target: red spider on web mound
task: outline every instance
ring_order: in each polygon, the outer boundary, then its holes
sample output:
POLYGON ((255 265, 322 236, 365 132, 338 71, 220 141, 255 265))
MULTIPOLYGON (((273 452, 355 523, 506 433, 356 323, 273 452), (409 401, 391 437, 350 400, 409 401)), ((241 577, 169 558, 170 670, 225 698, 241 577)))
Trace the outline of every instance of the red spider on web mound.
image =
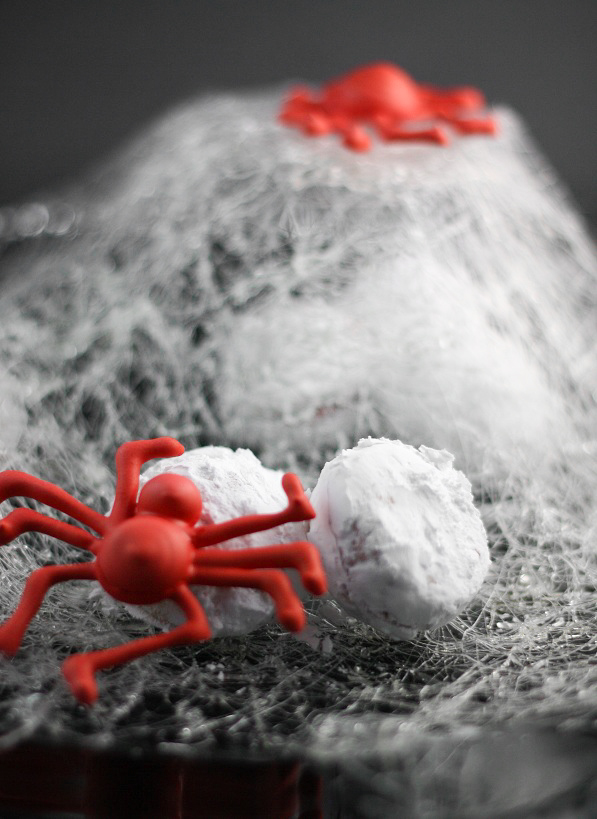
POLYGON ((188 477, 165 473, 149 480, 138 495, 140 467, 150 459, 180 456, 185 447, 170 437, 128 442, 119 448, 116 455, 117 479, 114 504, 110 515, 99 514, 55 485, 19 471, 0 472, 0 501, 21 495, 48 505, 92 529, 97 537, 76 526, 28 509, 16 509, 0 521, 0 545, 5 545, 24 532, 35 531, 54 537, 96 555, 93 561, 36 569, 28 578, 19 605, 8 621, 0 629, 0 650, 9 655, 16 654, 29 623, 42 604, 46 592, 54 584, 73 579, 97 580, 112 597, 126 604, 150 604, 169 599, 179 604, 187 620, 170 632, 138 639, 117 647, 72 655, 61 666, 75 697, 83 704, 93 704, 98 694, 95 672, 169 646, 204 640, 210 637, 210 628, 204 611, 188 585, 254 587, 272 596, 278 618, 290 631, 300 631, 305 625, 305 611, 282 568, 298 569, 305 588, 318 596, 326 591, 326 578, 316 546, 306 541, 229 551, 211 546, 236 537, 316 517, 297 476, 289 472, 282 477, 282 486, 288 498, 287 508, 277 513, 245 516, 218 524, 197 525, 203 508, 200 492, 188 477))
POLYGON ((436 124, 421 128, 415 126, 439 120, 449 124, 462 134, 496 134, 496 121, 489 116, 477 116, 485 107, 484 95, 475 88, 440 89, 430 86, 417 84, 405 71, 391 63, 375 63, 358 69, 325 85, 319 96, 302 87, 294 89, 282 107, 279 118, 283 124, 298 127, 309 136, 320 136, 332 133, 340 134, 346 147, 362 152, 370 150, 372 140, 363 125, 373 125, 381 139, 388 141, 399 140, 425 140, 447 145, 449 139, 445 130, 436 124))

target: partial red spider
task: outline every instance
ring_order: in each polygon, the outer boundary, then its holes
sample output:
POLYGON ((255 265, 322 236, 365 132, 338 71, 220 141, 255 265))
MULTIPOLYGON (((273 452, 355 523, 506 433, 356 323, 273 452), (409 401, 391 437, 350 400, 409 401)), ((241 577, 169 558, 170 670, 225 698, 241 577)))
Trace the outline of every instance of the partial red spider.
POLYGON ((21 495, 49 505, 94 530, 97 537, 75 526, 27 509, 17 509, 0 521, 0 546, 27 531, 38 531, 95 554, 95 561, 36 569, 28 578, 18 608, 0 630, 0 649, 11 656, 17 652, 27 627, 51 586, 70 579, 96 579, 113 598, 128 604, 152 604, 169 598, 177 603, 187 617, 184 623, 170 632, 139 639, 115 648, 71 655, 63 664, 63 672, 76 699, 85 704, 94 703, 98 694, 95 672, 133 659, 168 646, 204 640, 211 634, 205 613, 188 585, 256 587, 272 596, 280 622, 291 631, 299 631, 305 626, 305 611, 282 568, 298 569, 305 588, 318 596, 326 591, 326 578, 316 546, 306 541, 229 551, 218 548, 205 548, 236 537, 316 516, 296 475, 285 473, 281 482, 288 499, 288 507, 279 513, 246 516, 218 524, 197 525, 203 508, 200 492, 190 479, 174 474, 162 474, 149 480, 138 495, 140 466, 148 460, 182 455, 185 447, 170 437, 125 443, 116 453, 117 481, 113 508, 108 517, 96 512, 55 485, 19 471, 0 472, 0 501, 21 495))
POLYGON ((480 91, 468 87, 443 90, 428 85, 419 85, 402 69, 390 63, 377 63, 362 67, 325 85, 319 96, 302 87, 293 90, 283 106, 279 118, 283 124, 300 128, 309 136, 319 136, 332 133, 341 134, 345 146, 356 151, 369 151, 372 141, 363 125, 372 125, 382 140, 427 140, 446 145, 450 141, 445 130, 437 125, 417 129, 414 125, 436 120, 440 120, 449 124, 462 134, 496 134, 496 121, 489 116, 474 117, 485 108, 485 99, 480 91))

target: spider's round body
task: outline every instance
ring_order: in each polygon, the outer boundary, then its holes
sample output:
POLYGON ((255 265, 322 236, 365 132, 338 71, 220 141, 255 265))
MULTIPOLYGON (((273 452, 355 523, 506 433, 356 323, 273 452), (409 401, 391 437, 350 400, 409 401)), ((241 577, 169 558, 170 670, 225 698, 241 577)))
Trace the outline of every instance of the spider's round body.
POLYGON ((188 578, 195 550, 188 529, 183 522, 164 518, 156 515, 142 514, 129 519, 119 524, 103 540, 96 561, 97 578, 101 585, 111 596, 124 603, 141 605, 159 602, 169 596, 177 586, 188 578))
POLYGON ((324 87, 321 102, 321 107, 330 113, 342 113, 364 121, 373 121, 380 116, 391 118, 396 122, 429 118, 443 114, 456 114, 461 111, 479 110, 486 104, 483 94, 475 88, 464 88, 443 90, 420 85, 404 70, 390 63, 379 63, 362 67, 324 87))
POLYGON ((398 67, 390 64, 380 63, 361 68, 327 85, 323 92, 321 104, 324 109, 330 113, 341 113, 363 120, 370 120, 380 114, 384 114, 402 120, 416 117, 422 107, 422 97, 419 87, 407 73, 398 67))

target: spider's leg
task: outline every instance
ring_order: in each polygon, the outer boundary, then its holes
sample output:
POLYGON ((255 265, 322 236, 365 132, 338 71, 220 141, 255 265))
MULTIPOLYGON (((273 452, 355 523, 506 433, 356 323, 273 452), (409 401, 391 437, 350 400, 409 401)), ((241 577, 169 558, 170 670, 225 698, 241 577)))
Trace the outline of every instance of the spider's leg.
POLYGON ((441 89, 431 86, 420 86, 421 99, 428 107, 439 112, 445 111, 449 113, 458 109, 472 111, 478 111, 486 106, 486 100, 484 95, 480 90, 470 87, 459 87, 448 89, 441 89))
POLYGON ((232 586, 255 588, 265 592, 271 596, 274 601, 278 618, 283 625, 291 631, 299 632, 305 627, 306 617, 302 604, 286 575, 278 569, 242 569, 212 567, 206 568, 198 568, 194 567, 188 579, 189 584, 227 587, 232 586))
POLYGON ((286 473, 282 479, 282 485, 288 499, 288 504, 285 509, 277 513, 269 514, 258 514, 245 516, 221 523, 201 525, 195 528, 192 535, 193 544, 196 548, 200 548, 222 542, 232 538, 265 530, 291 522, 298 522, 314 518, 315 513, 303 490, 298 477, 292 473, 286 473))
POLYGON ((314 510, 306 495, 299 478, 293 473, 284 473, 282 480, 282 486, 288 499, 288 505, 286 510, 282 514, 286 516, 289 521, 301 521, 309 519, 313 519, 316 515, 314 510))
POLYGON ((300 87, 293 90, 285 101, 279 114, 278 118, 281 123, 287 125, 304 128, 312 112, 318 108, 317 102, 313 98, 309 89, 300 87))
POLYGON ((429 128, 417 129, 404 128, 398 123, 389 121, 387 118, 378 118, 375 123, 380 138, 386 141, 404 141, 413 140, 417 141, 422 140, 434 142, 440 144, 448 144, 448 138, 444 130, 437 126, 433 126, 429 128))
POLYGON ((371 149, 371 138, 363 126, 357 121, 346 115, 341 114, 337 114, 330 117, 331 130, 340 135, 342 139, 344 146, 357 152, 365 152, 371 149))
POLYGON ((368 151, 371 146, 371 140, 362 126, 344 114, 328 111, 325 106, 305 92, 301 90, 287 100, 279 116, 279 120, 284 124, 299 127, 306 135, 317 137, 336 133, 343 137, 344 146, 356 151, 368 151))
POLYGON ((187 618, 186 622, 169 632, 138 639, 126 644, 108 649, 72 655, 63 663, 62 671, 75 697, 83 704, 91 704, 97 699, 98 693, 95 672, 101 669, 122 664, 147 654, 167 647, 201 641, 209 638, 211 631, 205 614, 200 604, 187 586, 181 584, 169 598, 180 606, 187 618))
POLYGON ((10 542, 25 532, 34 531, 56 538, 76 547, 95 553, 95 546, 96 538, 82 529, 67 523, 50 518, 43 514, 29 509, 22 508, 14 511, 0 521, 0 545, 4 545, 10 542))
POLYGON ((495 135, 497 132, 497 124, 494 118, 490 116, 483 118, 469 118, 446 114, 440 114, 439 118, 453 126, 459 132, 463 134, 482 134, 495 135))
POLYGON ((247 569, 262 568, 293 568, 299 571, 305 588, 316 595, 324 594, 327 589, 326 577, 317 548, 309 541, 297 541, 285 544, 276 544, 265 547, 226 550, 214 548, 198 550, 193 559, 193 565, 196 570, 206 568, 235 567, 247 569))
POLYGON ((106 529, 106 520, 104 516, 79 501, 62 489, 49 482, 40 479, 20 471, 8 470, 0 473, 0 502, 12 497, 23 496, 36 500, 64 513, 74 519, 88 526, 96 532, 103 534, 106 529))
POLYGON ((134 514, 139 486, 139 477, 141 466, 146 462, 155 458, 164 458, 178 456, 184 452, 184 447, 177 441, 169 436, 159 438, 127 442, 119 447, 115 457, 117 473, 117 480, 113 507, 109 517, 110 523, 117 523, 130 517, 134 514))
POLYGON ((316 103, 311 103, 302 101, 298 101, 297 103, 288 107, 280 114, 279 121, 284 124, 299 128, 306 136, 318 137, 330 134, 335 130, 331 117, 316 103))
POLYGON ((27 580, 19 603, 14 613, 0 628, 0 650, 7 654, 12 655, 17 651, 28 625, 39 609, 48 590, 53 584, 75 579, 95 579, 95 567, 93 563, 82 563, 60 566, 51 566, 43 567, 34 571, 27 580))
POLYGON ((308 89, 299 88, 294 91, 284 104, 278 118, 281 123, 290 126, 300 128, 307 136, 322 136, 334 132, 334 125, 329 114, 317 99, 313 97, 308 89))

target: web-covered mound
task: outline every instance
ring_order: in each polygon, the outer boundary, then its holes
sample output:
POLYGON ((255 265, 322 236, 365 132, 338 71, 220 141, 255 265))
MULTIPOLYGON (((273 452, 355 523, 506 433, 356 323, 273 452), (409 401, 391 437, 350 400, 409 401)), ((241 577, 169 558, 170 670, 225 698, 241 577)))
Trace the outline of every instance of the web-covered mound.
MULTIPOLYGON (((60 680, 59 663, 66 653, 121 643, 150 630, 81 582, 52 590, 15 660, 2 660, 0 725, 7 743, 37 733, 112 743, 119 740, 199 746, 357 753, 368 744, 346 724, 380 712, 409 732, 526 718, 583 727, 596 705, 594 680, 596 424, 595 329, 597 281, 593 247, 554 178, 513 114, 501 110, 499 138, 455 138, 451 146, 378 145, 364 158, 341 149, 333 139, 310 141, 276 124, 279 91, 246 97, 227 94, 193 102, 171 113, 80 187, 63 194, 77 215, 76 232, 61 239, 43 238, 6 251, 0 311, 0 356, 5 378, 4 464, 52 480, 104 513, 112 503, 114 450, 125 440, 169 434, 191 447, 207 444, 251 447, 269 468, 295 469, 311 488, 327 458, 366 435, 383 436, 454 452, 457 466, 470 477, 489 532, 494 564, 478 601, 450 627, 401 643, 323 607, 313 614, 309 642, 299 642, 274 626, 252 634, 151 656, 101 675, 99 705, 82 713, 60 680)), ((25 536, 2 550, 2 616, 14 610, 25 577, 37 564, 78 560, 82 555, 49 539, 25 536)))

